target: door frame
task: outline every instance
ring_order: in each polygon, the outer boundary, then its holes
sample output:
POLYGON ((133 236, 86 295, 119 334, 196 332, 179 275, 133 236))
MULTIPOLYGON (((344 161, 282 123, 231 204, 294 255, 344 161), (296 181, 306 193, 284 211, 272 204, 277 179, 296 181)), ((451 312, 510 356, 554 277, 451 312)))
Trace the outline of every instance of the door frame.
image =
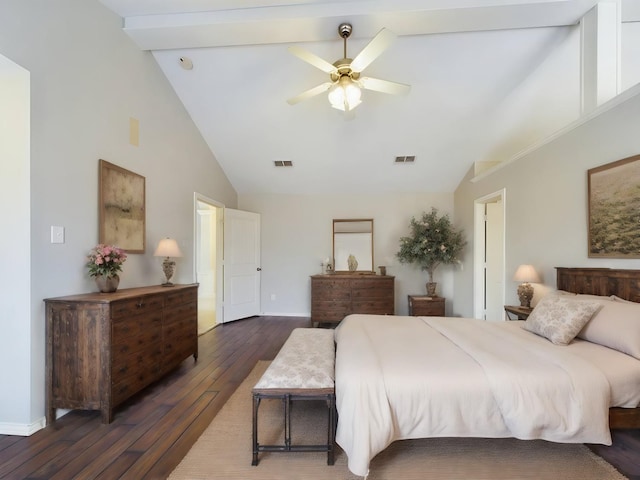
MULTIPOLYGON (((479 198, 474 201, 474 292, 473 298, 474 308, 474 318, 480 319, 484 318, 484 302, 486 290, 484 271, 484 254, 486 245, 485 232, 485 204, 501 201, 503 218, 503 249, 502 253, 503 259, 503 265, 505 265, 506 257, 506 189, 504 188, 479 198)), ((502 300, 504 305, 505 295, 505 280, 503 271, 503 277, 502 300)))
POLYGON ((215 308, 217 324, 222 323, 223 313, 224 286, 223 282, 224 260, 223 222, 225 205, 202 194, 194 191, 193 212, 193 277, 196 282, 197 280, 198 252, 198 202, 206 203, 218 209, 216 235, 216 268, 215 272, 216 284, 216 304, 215 308))

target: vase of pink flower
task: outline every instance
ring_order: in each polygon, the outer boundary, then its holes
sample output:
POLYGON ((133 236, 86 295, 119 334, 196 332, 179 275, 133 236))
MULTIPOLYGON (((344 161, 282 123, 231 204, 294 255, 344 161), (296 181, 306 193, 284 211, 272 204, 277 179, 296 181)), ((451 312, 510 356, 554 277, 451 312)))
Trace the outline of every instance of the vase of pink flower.
POLYGON ((117 291, 119 283, 119 278, 118 273, 122 271, 122 265, 126 259, 127 255, 124 250, 112 245, 99 244, 89 253, 87 265, 89 269, 89 276, 94 277, 100 292, 108 293, 117 291))

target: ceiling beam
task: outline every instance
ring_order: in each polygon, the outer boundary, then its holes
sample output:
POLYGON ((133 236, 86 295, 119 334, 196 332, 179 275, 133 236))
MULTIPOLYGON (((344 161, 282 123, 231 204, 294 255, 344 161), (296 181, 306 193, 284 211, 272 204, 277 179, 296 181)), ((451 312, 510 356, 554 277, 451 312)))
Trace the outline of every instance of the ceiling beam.
MULTIPOLYGON (((278 0, 255 0, 249 4, 251 8, 232 8, 229 2, 216 2, 217 9, 194 11, 189 9, 204 8, 212 2, 191 0, 182 3, 183 11, 171 11, 170 5, 177 9, 179 5, 174 2, 155 2, 165 5, 160 12, 150 3, 146 10, 141 6, 133 10, 124 6, 122 0, 100 0, 104 4, 124 17, 124 30, 142 50, 154 50, 304 42, 335 40, 337 26, 346 20, 354 26, 354 38, 371 38, 384 26, 399 35, 419 35, 458 32, 577 25, 585 13, 597 4, 598 0, 370 0, 335 2, 307 0, 285 5, 278 0), (139 14, 126 16, 131 11, 139 14)), ((148 0, 127 0, 127 4, 147 4, 148 0)))

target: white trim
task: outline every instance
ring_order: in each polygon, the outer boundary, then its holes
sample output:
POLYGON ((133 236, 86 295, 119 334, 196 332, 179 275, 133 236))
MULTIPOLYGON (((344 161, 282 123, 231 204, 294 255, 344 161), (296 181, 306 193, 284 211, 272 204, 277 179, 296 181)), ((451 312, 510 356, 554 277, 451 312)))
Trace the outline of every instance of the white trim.
POLYGON ((286 317, 306 317, 310 318, 311 315, 310 312, 296 313, 288 312, 284 313, 280 312, 261 312, 259 316, 265 316, 286 317))
MULTIPOLYGON (((222 323, 224 294, 223 285, 223 275, 224 265, 223 252, 224 248, 223 241, 223 233, 220 231, 223 226, 223 218, 217 218, 218 224, 216 230, 216 270, 215 274, 216 280, 216 304, 215 308, 216 322, 218 324, 222 323)), ((197 281, 197 266, 198 260, 197 256, 198 248, 198 211, 198 201, 202 202, 219 209, 220 217, 223 217, 225 205, 220 202, 194 191, 193 210, 193 253, 192 276, 194 282, 197 281)))
POLYGON ((5 422, 0 423, 0 435, 30 436, 31 435, 42 429, 46 426, 46 421, 45 417, 42 417, 38 420, 30 424, 21 424, 5 422))

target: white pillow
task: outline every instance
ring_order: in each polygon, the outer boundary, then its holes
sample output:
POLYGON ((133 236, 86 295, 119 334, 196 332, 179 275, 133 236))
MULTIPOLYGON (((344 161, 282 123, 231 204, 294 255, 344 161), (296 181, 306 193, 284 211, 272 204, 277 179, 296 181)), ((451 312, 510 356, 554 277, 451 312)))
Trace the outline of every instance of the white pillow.
POLYGON ((552 295, 545 295, 535 307, 524 324, 525 329, 546 338, 556 345, 568 345, 591 318, 601 305, 597 302, 583 300, 579 301, 570 296, 550 294, 552 295))
POLYGON ((602 303, 602 307, 577 335, 577 337, 614 349, 640 359, 640 304, 632 302, 610 300, 602 303))
POLYGON ((616 295, 611 295, 611 300, 618 302, 626 303, 637 304, 637 303, 630 300, 627 300, 620 297, 616 295))

